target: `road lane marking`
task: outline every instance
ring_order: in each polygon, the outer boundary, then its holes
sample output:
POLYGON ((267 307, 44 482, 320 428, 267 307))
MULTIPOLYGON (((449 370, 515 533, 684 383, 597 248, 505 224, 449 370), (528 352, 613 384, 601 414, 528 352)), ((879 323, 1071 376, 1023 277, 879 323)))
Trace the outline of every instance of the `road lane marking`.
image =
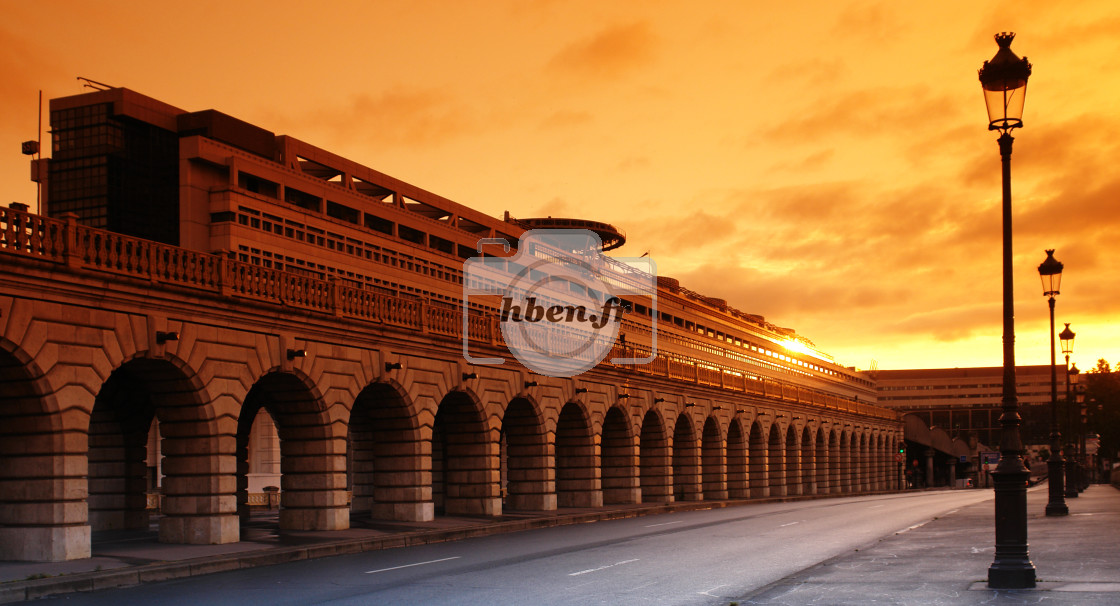
POLYGON ((710 589, 704 591, 698 592, 699 595, 703 595, 716 598, 720 598, 723 596, 718 596, 711 593, 711 592, 726 586, 730 586, 727 584, 722 584, 714 587, 710 589))
POLYGON ((567 576, 577 576, 589 573, 597 572, 617 566, 638 561, 641 559, 630 559, 598 567, 599 568, 588 569, 571 573, 567 576))
POLYGON ((446 558, 397 566, 364 572, 367 574, 371 574, 395 570, 412 567, 430 564, 452 560, 458 559, 462 556, 455 556, 446 558))
POLYGON ((797 524, 800 523, 797 521, 789 523, 780 525, 779 527, 785 527, 797 524))
POLYGON ((684 521, 672 521, 674 522, 669 522, 650 525, 645 525, 646 528, 662 526, 681 523, 684 521))
POLYGON ((877 505, 869 507, 869 509, 879 508, 885 506, 882 504, 878 505, 877 505))
POLYGON ((909 527, 901 530, 894 533, 896 535, 904 533, 921 527, 933 520, 927 520, 927 521, 909 527))

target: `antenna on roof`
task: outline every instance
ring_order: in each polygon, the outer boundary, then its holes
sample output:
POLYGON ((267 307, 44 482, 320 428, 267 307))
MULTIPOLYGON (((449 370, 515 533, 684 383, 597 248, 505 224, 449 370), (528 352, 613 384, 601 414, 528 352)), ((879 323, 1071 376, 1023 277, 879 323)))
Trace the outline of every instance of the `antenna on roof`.
POLYGON ((76 79, 83 82, 83 87, 91 88, 97 90, 108 90, 114 88, 113 86, 106 84, 87 78, 78 76, 76 79))

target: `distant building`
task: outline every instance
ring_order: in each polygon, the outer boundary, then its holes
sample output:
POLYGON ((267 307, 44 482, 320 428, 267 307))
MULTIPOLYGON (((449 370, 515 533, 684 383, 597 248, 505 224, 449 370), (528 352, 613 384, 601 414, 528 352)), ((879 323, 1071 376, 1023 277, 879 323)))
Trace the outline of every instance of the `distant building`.
MULTIPOLYGON (((878 394, 877 405, 920 416, 931 427, 941 428, 952 437, 967 440, 973 439, 994 449, 999 445, 1003 381, 1003 367, 878 370, 872 373, 878 394)), ((1016 393, 1023 421, 1022 435, 1024 444, 1047 444, 1050 432, 1051 368, 1047 365, 1016 367, 1016 393)), ((1058 367, 1058 396, 1061 401, 1065 394, 1065 372, 1058 367)))

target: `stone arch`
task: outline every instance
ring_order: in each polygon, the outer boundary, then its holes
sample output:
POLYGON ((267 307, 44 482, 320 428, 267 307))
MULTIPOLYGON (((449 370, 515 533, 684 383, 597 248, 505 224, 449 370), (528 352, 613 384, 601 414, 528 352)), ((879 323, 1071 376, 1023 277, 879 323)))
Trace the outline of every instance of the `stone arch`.
POLYGON ((817 493, 816 485, 817 477, 815 451, 816 444, 811 429, 806 425, 801 431, 800 465, 801 483, 801 494, 810 495, 817 493))
POLYGON ((558 507, 599 507, 603 505, 604 499, 599 472, 600 468, 599 459, 589 416, 581 404, 573 401, 565 404, 561 410, 557 423, 555 438, 556 495, 558 507))
POLYGON ((828 430, 829 450, 829 476, 830 494, 841 494, 846 491, 843 485, 843 468, 847 461, 842 458, 844 454, 841 447, 842 437, 842 432, 841 428, 835 427, 828 430))
POLYGON ((350 509, 352 518, 363 517, 408 521, 427 521, 434 518, 434 510, 430 495, 430 471, 424 467, 430 453, 430 444, 421 435, 418 417, 407 393, 396 382, 375 382, 366 386, 358 395, 351 410, 348 426, 348 487, 352 494, 350 509))
POLYGON ((744 433, 741 418, 735 417, 729 425, 726 447, 727 489, 729 498, 749 498, 750 492, 748 469, 748 436, 744 433))
POLYGON ((433 426, 431 448, 432 490, 436 515, 501 515, 499 444, 496 436, 491 433, 486 422, 482 405, 466 391, 452 391, 443 397, 439 405, 433 426))
POLYGON ((615 405, 607 410, 603 424, 601 439, 601 474, 603 490, 603 500, 605 504, 629 504, 642 502, 639 474, 639 450, 635 434, 625 412, 615 405))
POLYGON ((502 483, 504 503, 512 509, 523 510, 554 510, 556 506, 555 480, 553 474, 553 457, 548 445, 542 416, 532 401, 525 397, 515 397, 506 408, 501 427, 500 440, 502 483))
POLYGON ((692 421, 687 413, 680 413, 677 418, 674 427, 672 450, 672 472, 674 501, 693 501, 702 499, 701 484, 701 450, 692 421))
POLYGON ((867 443, 865 440, 864 432, 857 430, 851 434, 851 492, 856 493, 866 492, 867 478, 867 443))
POLYGON ((208 396, 195 372, 173 356, 157 358, 135 357, 124 362, 109 375, 96 395, 89 421, 88 453, 89 467, 88 498, 92 530, 128 529, 147 530, 149 522, 148 493, 157 494, 162 515, 159 521, 159 540, 168 543, 208 544, 236 542, 239 538, 235 504, 232 500, 234 486, 223 462, 231 459, 234 454, 234 439, 220 429, 208 396))
POLYGON ((57 396, 38 364, 20 348, 7 339, 0 337, 0 382, 4 387, 0 392, 0 494, 4 503, 0 508, 0 560, 25 561, 60 561, 91 557, 91 551, 87 501, 87 439, 88 412, 77 407, 62 412, 57 396))
POLYGON ((639 440, 639 475, 641 494, 641 502, 673 502, 673 484, 670 448, 665 427, 660 416, 655 409, 651 409, 644 415, 639 440))
POLYGON ((860 431, 858 438, 858 451, 857 449, 859 479, 857 484, 859 492, 868 492, 870 488, 871 462, 870 454, 869 437, 864 431, 860 431))
POLYGON ((767 463, 769 496, 784 496, 786 492, 786 477, 784 439, 785 432, 783 432, 779 424, 775 422, 771 426, 768 433, 767 448, 767 463))
POLYGON ((708 417, 704 424, 701 442, 701 460, 702 496, 704 500, 724 499, 728 497, 726 474, 725 450, 718 421, 713 417, 708 417))
POLYGON ((854 435, 850 430, 845 430, 840 433, 841 471, 841 481, 840 485, 842 493, 849 494, 857 490, 855 480, 857 476, 856 470, 857 464, 857 460, 855 456, 853 447, 854 435))
POLYGON ((801 453, 798 442, 799 435, 796 427, 792 424, 785 430, 784 471, 785 495, 801 495, 802 484, 801 471, 801 453))
POLYGON ((766 497, 770 494, 767 476, 768 472, 767 447, 761 424, 757 420, 751 424, 749 439, 749 472, 750 494, 752 498, 766 497))
POLYGON ((831 492, 829 440, 827 434, 824 429, 819 427, 815 432, 815 437, 814 441, 815 447, 816 489, 816 494, 827 494, 831 492))
POLYGON ((243 523, 249 518, 248 501, 249 438, 258 413, 263 411, 275 423, 280 441, 280 528, 292 530, 335 530, 349 528, 349 511, 346 494, 346 427, 332 422, 319 390, 299 371, 283 371, 275 369, 262 375, 254 384, 245 397, 238 419, 237 439, 238 497, 239 512, 243 523))
POLYGON ((886 489, 885 482, 885 457, 886 453, 882 434, 876 431, 871 437, 871 453, 872 461, 871 490, 876 491, 881 491, 886 489))

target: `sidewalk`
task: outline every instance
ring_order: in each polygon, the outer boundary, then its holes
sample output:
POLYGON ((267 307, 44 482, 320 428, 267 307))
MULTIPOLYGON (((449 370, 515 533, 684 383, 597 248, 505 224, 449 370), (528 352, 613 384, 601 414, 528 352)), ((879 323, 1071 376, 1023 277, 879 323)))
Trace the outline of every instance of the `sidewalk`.
MULTIPOLYGON (((898 533, 851 554, 835 558, 740 599, 739 604, 957 604, 1049 602, 1061 604, 1120 604, 1120 490, 1104 485, 1093 485, 1078 498, 1068 500, 1072 516, 1048 519, 1043 514, 1047 496, 1045 484, 1028 491, 1030 550, 1040 584, 1036 591, 988 591, 984 580, 994 552, 992 500, 965 508, 921 526, 898 533)), ((276 532, 274 514, 255 517, 252 525, 243 531, 244 541, 227 545, 169 545, 156 542, 154 531, 96 535, 93 558, 71 562, 45 563, 0 562, 0 604, 52 595, 140 584, 305 559, 445 541, 544 527, 680 511, 739 505, 743 501, 726 501, 624 506, 555 512, 513 512, 499 518, 443 517, 427 523, 381 522, 342 531, 302 532, 276 532)), ((751 503, 801 500, 802 496, 761 500, 751 503)))
POLYGON ((967 507, 917 527, 897 533, 867 547, 823 563, 739 599, 738 604, 794 605, 799 604, 857 605, 874 604, 913 605, 1037 604, 1120 605, 1120 491, 1108 485, 1092 485, 1077 498, 1068 499, 1069 517, 1046 517, 1047 484, 1028 490, 1028 544, 1038 581, 1034 590, 988 590, 986 583, 987 570, 994 558, 994 503, 990 501, 967 507))

